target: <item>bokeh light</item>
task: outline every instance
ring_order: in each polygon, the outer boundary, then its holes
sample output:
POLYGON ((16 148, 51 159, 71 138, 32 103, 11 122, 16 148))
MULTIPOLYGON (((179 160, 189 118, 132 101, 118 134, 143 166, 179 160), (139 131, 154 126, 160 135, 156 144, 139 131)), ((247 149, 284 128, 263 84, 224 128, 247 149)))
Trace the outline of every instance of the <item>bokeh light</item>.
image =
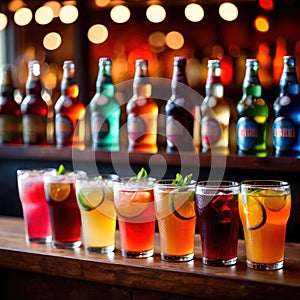
POLYGON ((76 21, 78 17, 79 12, 78 11, 77 7, 76 7, 72 5, 66 5, 61 8, 59 13, 59 17, 61 21, 62 22, 66 24, 70 24, 76 21))
POLYGON ((267 32, 269 29, 269 23, 268 19, 264 16, 258 16, 254 21, 254 26, 257 31, 263 32, 267 32))
POLYGON ((44 6, 47 6, 51 8, 53 12, 53 17, 55 18, 59 17, 59 13, 61 8, 61 4, 57 1, 49 1, 44 3, 44 6))
POLYGON ((223 2, 219 7, 219 14, 221 17, 223 19, 227 21, 231 21, 235 20, 238 16, 238 10, 236 6, 233 3, 229 2, 223 2))
POLYGON ((124 23, 128 21, 130 17, 130 11, 126 6, 122 5, 115 5, 117 6, 113 7, 110 13, 111 18, 114 22, 119 23, 124 23))
POLYGON ((158 23, 162 22, 165 18, 166 16, 166 12, 164 8, 160 5, 152 5, 148 7, 146 11, 146 16, 149 21, 154 23, 158 23))
POLYGON ((103 7, 107 6, 110 2, 110 0, 95 0, 95 5, 99 7, 103 7))
POLYGON ((182 48, 184 44, 184 38, 182 34, 176 31, 170 31, 166 36, 166 43, 169 48, 176 50, 182 48))
POLYGON ((195 3, 190 3, 185 7, 185 11, 184 12, 187 19, 192 22, 197 22, 201 21, 204 17, 204 11, 202 7, 199 4, 195 3))
POLYGON ((166 37, 164 33, 159 31, 157 31, 152 33, 151 33, 148 38, 148 41, 151 47, 153 52, 158 53, 159 53, 165 50, 166 48, 166 37))
POLYGON ((22 26, 28 25, 31 21, 33 16, 32 12, 29 8, 23 7, 22 7, 15 12, 14 16, 14 20, 17 25, 22 26))
POLYGON ((59 33, 54 32, 50 32, 44 37, 43 42, 43 46, 48 50, 53 50, 58 49, 62 42, 62 39, 59 33))
POLYGON ((9 2, 8 5, 8 10, 12 12, 16 12, 19 9, 23 7, 25 7, 25 3, 21 0, 13 0, 9 2))
POLYGON ((38 24, 45 25, 50 23, 53 19, 54 15, 53 11, 50 7, 46 6, 42 6, 37 9, 35 13, 35 19, 38 24))
POLYGON ((2 13, 0 13, 0 31, 1 31, 6 28, 6 27, 8 23, 8 19, 6 15, 2 13))
POLYGON ((108 37, 108 32, 107 28, 103 25, 99 24, 96 24, 89 28, 87 35, 89 40, 89 41, 95 44, 99 44, 104 42, 108 37))

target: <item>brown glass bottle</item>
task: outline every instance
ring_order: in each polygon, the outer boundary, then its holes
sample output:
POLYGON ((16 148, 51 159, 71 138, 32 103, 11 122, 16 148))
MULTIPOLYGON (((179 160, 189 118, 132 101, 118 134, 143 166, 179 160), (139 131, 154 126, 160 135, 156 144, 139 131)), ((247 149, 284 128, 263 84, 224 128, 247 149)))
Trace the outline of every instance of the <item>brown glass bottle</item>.
POLYGON ((40 65, 38 61, 34 60, 28 63, 28 76, 26 84, 26 95, 22 102, 20 107, 22 116, 23 136, 23 143, 26 145, 47 145, 47 122, 48 108, 47 103, 43 100, 41 95, 42 89, 42 84, 40 78, 40 65))
POLYGON ((61 83, 61 94, 54 107, 55 115, 55 128, 56 144, 58 148, 66 146, 71 146, 77 148, 84 148, 85 127, 84 122, 85 111, 85 107, 79 99, 79 87, 76 81, 75 74, 75 63, 70 60, 66 60, 63 65, 63 75, 61 83))
POLYGON ((157 130, 158 108, 157 104, 151 97, 152 87, 148 75, 148 61, 140 59, 141 60, 136 60, 136 66, 135 75, 133 83, 133 96, 128 102, 126 107, 127 115, 128 147, 128 151, 133 151, 155 153, 157 152, 157 130))
POLYGON ((174 58, 174 63, 173 74, 171 84, 172 94, 165 107, 166 123, 166 133, 167 145, 166 152, 185 151, 194 151, 193 136, 194 119, 193 114, 193 104, 189 96, 187 81, 185 71, 186 63, 186 59, 179 56, 174 58))
POLYGON ((10 143, 15 144, 22 144, 22 121, 20 107, 18 103, 14 99, 14 92, 15 88, 13 84, 12 75, 12 65, 4 65, 1 73, 0 86, 0 144, 10 143))

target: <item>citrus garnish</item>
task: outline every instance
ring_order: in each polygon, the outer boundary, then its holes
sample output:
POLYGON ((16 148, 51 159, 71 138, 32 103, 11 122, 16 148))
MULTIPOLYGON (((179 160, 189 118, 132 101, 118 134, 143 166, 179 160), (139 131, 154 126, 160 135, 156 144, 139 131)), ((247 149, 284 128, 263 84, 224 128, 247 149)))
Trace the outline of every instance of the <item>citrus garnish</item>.
POLYGON ((102 189, 103 188, 97 187, 89 187, 85 188, 81 188, 77 195, 78 202, 81 209, 88 211, 92 210, 96 208, 101 205, 104 199, 104 193, 102 189))
POLYGON ((249 230, 253 230, 257 229, 261 227, 265 224, 267 217, 265 209, 261 203, 257 198, 258 197, 249 196, 249 194, 245 202, 243 200, 244 208, 244 212, 246 216, 246 221, 247 227, 249 230))
POLYGON ((61 175, 65 174, 65 169, 64 165, 60 164, 59 167, 56 172, 57 175, 61 175))
POLYGON ((149 191, 130 192, 124 191, 120 191, 119 196, 118 202, 116 206, 118 213, 124 217, 129 218, 133 218, 138 216, 142 214, 147 208, 151 200, 149 191))
POLYGON ((51 199, 57 202, 60 202, 64 200, 69 196, 71 189, 71 185, 67 183, 49 183, 48 188, 48 193, 51 199))
POLYGON ((146 179, 148 175, 146 170, 142 167, 140 171, 138 172, 136 176, 130 178, 130 181, 141 181, 146 179))
POLYGON ((282 194, 283 193, 279 191, 269 190, 265 192, 266 194, 264 197, 265 202, 264 202, 266 207, 270 210, 274 211, 278 211, 284 208, 284 207, 286 203, 286 196, 282 194))
POLYGON ((195 214, 194 205, 194 192, 189 192, 189 196, 186 191, 181 193, 180 192, 176 192, 174 193, 170 193, 168 199, 171 210, 177 218, 181 219, 182 220, 189 220, 193 218, 194 218, 195 214))

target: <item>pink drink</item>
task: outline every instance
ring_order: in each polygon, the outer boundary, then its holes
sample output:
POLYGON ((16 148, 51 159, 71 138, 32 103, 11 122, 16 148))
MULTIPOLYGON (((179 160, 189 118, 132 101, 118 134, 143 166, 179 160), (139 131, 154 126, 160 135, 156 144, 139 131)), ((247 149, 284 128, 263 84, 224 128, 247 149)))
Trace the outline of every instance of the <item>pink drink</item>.
MULTIPOLYGON (((47 203, 45 197, 43 179, 43 175, 46 170, 17 170, 18 183, 19 197, 21 201, 22 206, 25 225, 26 239, 32 242, 38 242, 43 243, 51 241, 51 230, 49 212, 47 203)), ((46 171, 50 171, 49 169, 46 171)))

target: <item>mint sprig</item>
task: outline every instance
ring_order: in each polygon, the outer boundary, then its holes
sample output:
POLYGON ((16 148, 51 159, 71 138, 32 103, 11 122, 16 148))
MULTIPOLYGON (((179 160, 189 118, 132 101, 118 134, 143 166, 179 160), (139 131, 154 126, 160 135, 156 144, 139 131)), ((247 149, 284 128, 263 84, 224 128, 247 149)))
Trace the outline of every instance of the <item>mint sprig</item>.
POLYGON ((63 164, 60 164, 59 167, 56 172, 57 175, 61 175, 65 174, 66 170, 65 172, 65 168, 63 164))
POLYGON ((192 174, 186 175, 184 178, 181 174, 177 173, 176 176, 176 177, 172 182, 172 184, 179 187, 178 190, 181 191, 185 190, 187 185, 189 185, 191 183, 192 179, 192 174))
POLYGON ((146 179, 148 175, 146 170, 142 167, 140 171, 138 172, 136 176, 130 178, 130 181, 141 181, 146 179))

